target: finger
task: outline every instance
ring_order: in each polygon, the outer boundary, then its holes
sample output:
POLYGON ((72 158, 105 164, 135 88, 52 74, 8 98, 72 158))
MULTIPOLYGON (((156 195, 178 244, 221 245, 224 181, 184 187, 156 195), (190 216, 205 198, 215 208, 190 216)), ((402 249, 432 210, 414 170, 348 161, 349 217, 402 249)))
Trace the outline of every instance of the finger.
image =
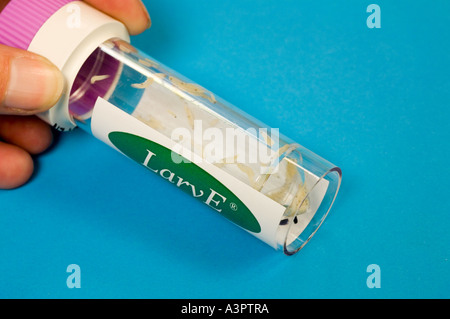
POLYGON ((148 12, 141 0, 86 0, 84 1, 120 21, 126 25, 131 35, 135 35, 141 33, 147 29, 151 26, 151 20, 148 12))
POLYGON ((24 150, 17 146, 12 145, 0 142, 0 189, 13 189, 23 185, 29 180, 32 175, 34 167, 33 161, 30 155, 24 150))
POLYGON ((7 114, 28 115, 42 112, 52 107, 57 101, 61 95, 64 87, 64 79, 57 67, 52 64, 45 58, 26 51, 0 45, 0 114, 7 114))
POLYGON ((53 140, 53 136, 50 127, 45 123, 36 117, 34 116, 0 116, 0 138, 4 141, 18 146, 30 153, 34 155, 40 154, 49 148, 53 140))

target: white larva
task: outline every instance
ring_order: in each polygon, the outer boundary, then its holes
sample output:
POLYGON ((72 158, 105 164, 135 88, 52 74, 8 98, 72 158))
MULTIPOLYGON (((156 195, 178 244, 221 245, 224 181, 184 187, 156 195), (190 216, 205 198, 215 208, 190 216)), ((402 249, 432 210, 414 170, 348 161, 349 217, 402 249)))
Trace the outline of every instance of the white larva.
POLYGON ((194 129, 194 117, 190 108, 186 105, 185 106, 185 110, 187 117, 187 118, 192 129, 194 129))
POLYGON ((132 84, 131 86, 134 88, 141 89, 145 89, 149 87, 154 81, 152 78, 147 78, 147 80, 145 82, 141 83, 132 84))
POLYGON ((157 63, 152 61, 147 58, 145 59, 139 59, 138 62, 147 67, 151 67, 155 68, 159 66, 158 65, 157 63))
POLYGON ((98 83, 96 82, 102 81, 109 78, 111 76, 109 75, 95 75, 97 76, 92 76, 91 80, 90 78, 90 83, 93 84, 98 83))

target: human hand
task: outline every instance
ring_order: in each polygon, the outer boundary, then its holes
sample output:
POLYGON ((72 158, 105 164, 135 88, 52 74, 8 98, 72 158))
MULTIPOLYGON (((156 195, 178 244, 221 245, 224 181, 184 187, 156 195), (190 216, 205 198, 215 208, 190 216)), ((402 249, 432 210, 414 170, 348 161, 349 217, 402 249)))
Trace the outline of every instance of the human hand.
MULTIPOLYGON (((43 112, 54 106, 61 96, 64 85, 64 79, 59 70, 48 60, 38 55, 25 51, 0 45, 0 183, 0 189, 14 189, 24 184, 32 177, 34 166, 32 156, 37 155, 47 150, 52 143, 53 137, 49 126, 33 115, 43 112)), ((148 13, 141 0, 84 0, 89 4, 122 22, 126 25, 131 35, 139 34, 150 27, 151 21, 148 13)), ((0 10, 7 4, 7 0, 0 0, 0 10)))

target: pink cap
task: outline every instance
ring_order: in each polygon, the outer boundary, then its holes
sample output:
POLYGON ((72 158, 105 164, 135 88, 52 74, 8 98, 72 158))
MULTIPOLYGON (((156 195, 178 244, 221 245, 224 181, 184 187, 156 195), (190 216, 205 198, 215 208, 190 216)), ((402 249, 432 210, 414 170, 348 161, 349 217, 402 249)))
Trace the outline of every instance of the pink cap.
MULTIPOLYGON (((71 88, 77 88, 76 79, 81 68, 101 43, 113 38, 119 38, 129 42, 129 34, 124 24, 101 12, 83 1, 67 0, 10 0, 6 6, 0 13, 0 44, 30 51, 45 57, 61 70, 66 80, 65 90, 57 104, 49 110, 37 116, 61 131, 73 129, 76 125, 69 111, 70 93, 71 88), (73 20, 75 14, 83 17, 82 27, 74 27, 73 20)), ((116 72, 116 68, 110 72, 116 72)))
POLYGON ((45 22, 57 11, 62 7, 75 0, 11 0, 0 14, 0 44, 27 50, 36 34, 45 22))

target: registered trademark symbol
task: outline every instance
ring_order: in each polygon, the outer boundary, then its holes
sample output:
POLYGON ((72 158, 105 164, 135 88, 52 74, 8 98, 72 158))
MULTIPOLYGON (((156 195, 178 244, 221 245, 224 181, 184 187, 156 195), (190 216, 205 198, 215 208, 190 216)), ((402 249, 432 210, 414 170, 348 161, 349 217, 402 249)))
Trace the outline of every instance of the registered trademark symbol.
POLYGON ((231 204, 230 202, 230 207, 233 211, 237 211, 238 209, 237 203, 236 205, 233 201, 231 204))

